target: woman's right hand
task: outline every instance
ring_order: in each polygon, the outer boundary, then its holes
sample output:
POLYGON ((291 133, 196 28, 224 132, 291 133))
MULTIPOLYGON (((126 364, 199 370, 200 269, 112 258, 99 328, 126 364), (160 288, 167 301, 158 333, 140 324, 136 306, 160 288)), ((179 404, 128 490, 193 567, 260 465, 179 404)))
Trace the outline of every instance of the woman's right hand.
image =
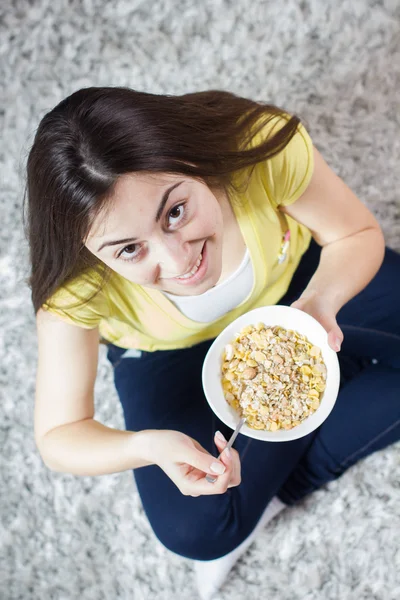
MULTIPOLYGON (((219 460, 202 447, 198 442, 189 436, 180 432, 171 430, 150 430, 148 439, 149 457, 151 462, 158 465, 175 484, 184 495, 196 497, 201 495, 222 494, 230 487, 238 486, 241 482, 240 461, 237 451, 232 448, 224 452, 219 460), (218 479, 214 483, 207 482, 206 473, 218 479)), ((227 443, 221 433, 221 438, 216 434, 214 440, 219 453, 223 451, 227 443)))

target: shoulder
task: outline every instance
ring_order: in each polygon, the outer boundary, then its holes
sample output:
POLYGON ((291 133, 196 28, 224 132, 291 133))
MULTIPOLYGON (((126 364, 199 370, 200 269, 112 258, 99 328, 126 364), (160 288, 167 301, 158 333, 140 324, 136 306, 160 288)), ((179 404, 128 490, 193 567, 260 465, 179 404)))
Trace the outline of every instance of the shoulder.
MULTIPOLYGON (((304 124, 299 121, 293 136, 283 149, 271 157, 257 164, 257 169, 264 189, 274 208, 291 204, 296 201, 309 185, 314 169, 314 149, 312 140, 304 124)), ((290 119, 292 115, 286 114, 282 116, 274 116, 256 136, 261 142, 274 137, 290 119)))
POLYGON ((58 317, 72 324, 78 325, 85 328, 94 328, 105 318, 109 315, 109 306, 107 290, 107 278, 105 272, 103 275, 93 270, 87 270, 60 286, 42 306, 42 310, 58 317))

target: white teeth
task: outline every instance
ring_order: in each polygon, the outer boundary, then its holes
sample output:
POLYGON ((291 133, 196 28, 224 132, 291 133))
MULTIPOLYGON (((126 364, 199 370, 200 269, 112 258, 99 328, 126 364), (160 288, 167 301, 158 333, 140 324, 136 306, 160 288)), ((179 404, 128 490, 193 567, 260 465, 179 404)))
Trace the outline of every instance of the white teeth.
POLYGON ((195 265, 191 271, 183 276, 177 277, 177 279, 185 279, 190 277, 194 275, 197 271, 201 263, 202 259, 202 255, 201 253, 195 265))

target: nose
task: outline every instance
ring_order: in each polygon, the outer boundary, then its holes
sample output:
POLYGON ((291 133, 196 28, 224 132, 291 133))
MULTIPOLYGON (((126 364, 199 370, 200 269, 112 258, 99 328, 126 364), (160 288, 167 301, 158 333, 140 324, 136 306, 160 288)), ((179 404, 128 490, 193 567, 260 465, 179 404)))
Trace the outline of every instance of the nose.
POLYGON ((188 242, 184 242, 177 236, 171 235, 160 244, 155 254, 155 260, 158 267, 158 278, 171 278, 182 275, 190 269, 192 260, 190 247, 188 242))

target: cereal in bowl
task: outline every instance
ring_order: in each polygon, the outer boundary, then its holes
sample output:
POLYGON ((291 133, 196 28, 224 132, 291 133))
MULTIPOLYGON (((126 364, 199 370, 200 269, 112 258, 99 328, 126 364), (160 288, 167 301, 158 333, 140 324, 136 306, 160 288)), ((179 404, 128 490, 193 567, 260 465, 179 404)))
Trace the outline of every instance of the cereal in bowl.
POLYGON ((246 417, 248 426, 259 430, 276 431, 280 429, 293 429, 318 409, 326 384, 327 369, 322 359, 320 348, 314 345, 303 335, 295 331, 278 326, 268 326, 261 322, 257 326, 249 325, 242 328, 233 341, 225 346, 222 364, 222 383, 225 399, 242 417, 246 417))

